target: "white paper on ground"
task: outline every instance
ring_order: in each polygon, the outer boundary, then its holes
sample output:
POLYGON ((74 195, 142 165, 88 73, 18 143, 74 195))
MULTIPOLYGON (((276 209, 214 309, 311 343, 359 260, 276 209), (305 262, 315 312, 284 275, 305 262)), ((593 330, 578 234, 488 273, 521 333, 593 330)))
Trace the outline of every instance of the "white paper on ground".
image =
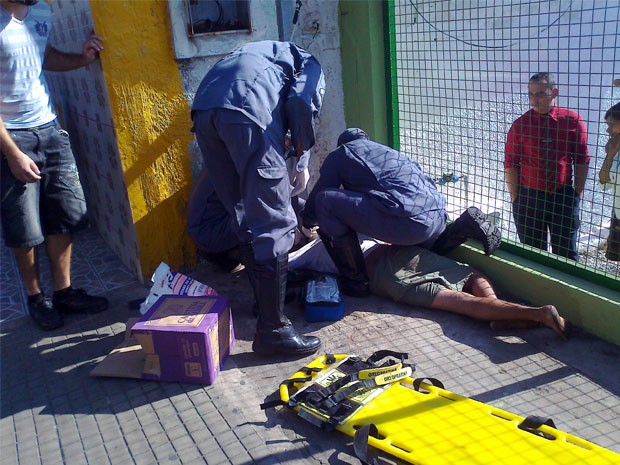
POLYGON ((151 277, 153 284, 147 297, 144 302, 140 305, 140 313, 145 314, 161 295, 176 295, 199 296, 213 296, 218 295, 216 291, 209 286, 172 269, 162 261, 151 277))

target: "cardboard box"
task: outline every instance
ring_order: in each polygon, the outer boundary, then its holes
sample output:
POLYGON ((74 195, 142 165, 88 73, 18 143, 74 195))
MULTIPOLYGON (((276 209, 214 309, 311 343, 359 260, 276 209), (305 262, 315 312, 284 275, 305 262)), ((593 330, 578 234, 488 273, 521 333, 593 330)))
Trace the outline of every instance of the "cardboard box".
POLYGON ((131 328, 131 339, 126 340, 114 349, 90 374, 97 376, 109 376, 168 381, 209 384, 213 383, 219 373, 223 361, 235 343, 233 326, 231 313, 227 298, 222 296, 194 297, 171 295, 163 295, 131 328))

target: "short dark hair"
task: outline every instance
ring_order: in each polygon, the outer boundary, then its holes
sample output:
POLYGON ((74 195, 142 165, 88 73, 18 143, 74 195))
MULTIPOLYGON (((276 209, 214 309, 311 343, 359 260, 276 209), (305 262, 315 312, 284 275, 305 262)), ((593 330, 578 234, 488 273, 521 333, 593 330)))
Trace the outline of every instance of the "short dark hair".
POLYGON ((538 72, 530 77, 530 82, 545 83, 549 89, 554 89, 556 85, 556 80, 555 75, 548 72, 538 72))
POLYGON ((369 140, 369 138, 365 131, 359 128, 348 128, 338 137, 337 144, 338 148, 341 145, 351 142, 358 139, 362 139, 369 140))
POLYGON ((605 115, 604 119, 612 118, 614 120, 620 121, 620 102, 618 102, 610 108, 607 111, 605 115))

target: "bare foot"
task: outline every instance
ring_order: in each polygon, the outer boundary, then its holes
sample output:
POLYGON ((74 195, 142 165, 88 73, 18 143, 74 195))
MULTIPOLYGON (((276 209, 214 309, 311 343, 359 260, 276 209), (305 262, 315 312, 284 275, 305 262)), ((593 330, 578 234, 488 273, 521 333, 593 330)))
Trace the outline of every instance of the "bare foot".
POLYGON ((547 305, 539 308, 543 314, 542 323, 557 333, 561 337, 565 340, 568 340, 568 334, 569 322, 559 315, 558 310, 552 305, 547 305))

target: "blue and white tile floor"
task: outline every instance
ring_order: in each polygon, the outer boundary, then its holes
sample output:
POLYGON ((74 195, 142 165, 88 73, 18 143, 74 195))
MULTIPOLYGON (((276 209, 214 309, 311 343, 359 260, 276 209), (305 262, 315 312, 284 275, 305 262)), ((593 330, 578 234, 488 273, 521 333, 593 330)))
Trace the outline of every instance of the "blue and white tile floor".
MULTIPOLYGON (((72 287, 85 289, 89 293, 96 295, 105 294, 118 288, 137 282, 136 278, 131 274, 110 249, 103 240, 96 229, 92 228, 86 231, 76 234, 74 238, 72 260, 72 287)), ((10 249, 2 245, 0 253, 0 324, 27 316, 26 297, 20 278, 16 261, 10 249)), ((49 264, 45 251, 44 246, 40 246, 38 252, 39 259, 40 279, 43 290, 50 296, 53 288, 49 264)))

